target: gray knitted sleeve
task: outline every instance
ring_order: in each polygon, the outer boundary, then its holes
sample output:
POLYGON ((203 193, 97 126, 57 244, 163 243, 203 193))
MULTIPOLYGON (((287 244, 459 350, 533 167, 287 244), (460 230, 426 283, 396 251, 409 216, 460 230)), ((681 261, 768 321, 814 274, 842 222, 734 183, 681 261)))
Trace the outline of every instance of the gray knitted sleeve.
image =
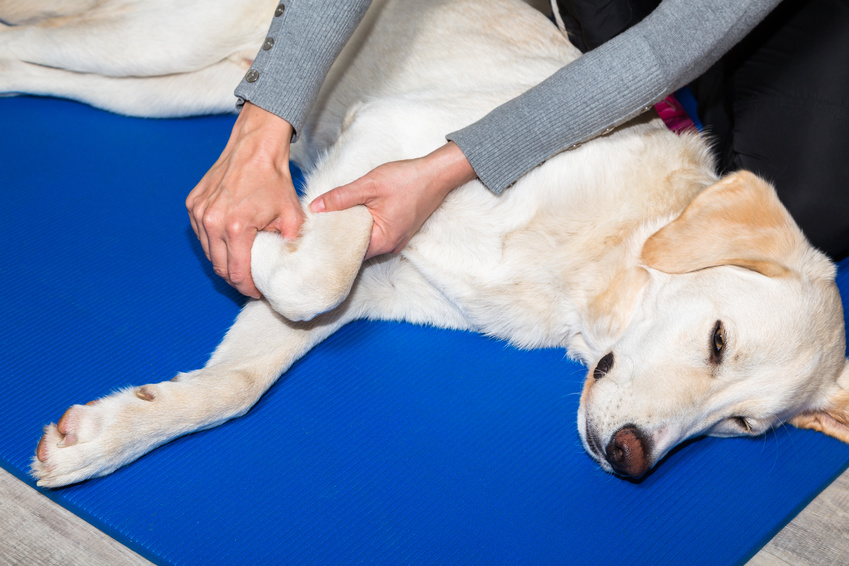
POLYGON ((235 90, 240 106, 246 100, 281 117, 290 123, 295 131, 294 141, 301 130, 323 82, 332 64, 364 16, 372 0, 283 0, 274 13, 266 40, 245 76, 235 90))
POLYGON ((696 78, 750 31, 781 0, 664 0, 658 8, 640 23, 565 67, 539 85, 499 107, 477 122, 446 137, 459 146, 484 184, 498 195, 525 173, 555 154, 590 139, 646 110, 670 93, 696 78))
MULTIPOLYGON (((481 120, 446 137, 459 145, 482 182, 492 191, 499 194, 522 175, 560 151, 587 140, 645 110, 671 92, 699 76, 754 27, 781 0, 664 0, 657 9, 640 23, 572 63, 521 96, 493 110, 481 120)), ((241 104, 245 99, 287 120, 299 133, 330 67, 364 15, 371 0, 284 0, 272 19, 267 41, 235 92, 241 104)))

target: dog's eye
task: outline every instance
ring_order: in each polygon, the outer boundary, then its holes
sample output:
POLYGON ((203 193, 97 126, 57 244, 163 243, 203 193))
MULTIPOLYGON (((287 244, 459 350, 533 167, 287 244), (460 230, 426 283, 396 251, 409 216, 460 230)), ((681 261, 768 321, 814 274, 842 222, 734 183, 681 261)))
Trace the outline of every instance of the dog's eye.
POLYGON ((731 419, 738 428, 742 431, 748 434, 752 432, 752 428, 748 420, 744 417, 736 416, 738 417, 732 417, 731 419))
POLYGON ((710 432, 711 436, 732 437, 744 435, 752 435, 759 434, 758 430, 763 430, 755 427, 760 427, 758 422, 749 417, 739 416, 731 416, 723 419, 714 425, 710 432))
POLYGON ((602 378, 609 372, 613 365, 614 359, 613 353, 611 352, 603 357, 598 363, 593 371, 593 375, 594 379, 598 380, 602 378))
POLYGON ((725 337, 725 331, 722 322, 718 320, 715 324, 712 333, 710 343, 710 363, 717 364, 721 362, 726 342, 725 337))

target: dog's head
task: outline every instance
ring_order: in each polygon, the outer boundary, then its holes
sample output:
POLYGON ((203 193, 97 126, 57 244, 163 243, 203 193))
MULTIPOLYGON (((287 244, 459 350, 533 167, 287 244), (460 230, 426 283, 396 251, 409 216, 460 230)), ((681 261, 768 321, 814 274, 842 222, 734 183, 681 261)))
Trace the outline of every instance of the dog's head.
POLYGON ((688 438, 701 435, 726 436, 758 435, 783 422, 817 430, 849 442, 849 369, 845 355, 844 320, 840 297, 834 282, 835 268, 825 256, 811 247, 780 202, 771 186, 750 173, 738 172, 701 192, 679 217, 652 235, 644 245, 641 259, 650 276, 642 300, 621 339, 588 371, 577 422, 585 448, 606 470, 637 478, 642 476, 672 448, 688 438))

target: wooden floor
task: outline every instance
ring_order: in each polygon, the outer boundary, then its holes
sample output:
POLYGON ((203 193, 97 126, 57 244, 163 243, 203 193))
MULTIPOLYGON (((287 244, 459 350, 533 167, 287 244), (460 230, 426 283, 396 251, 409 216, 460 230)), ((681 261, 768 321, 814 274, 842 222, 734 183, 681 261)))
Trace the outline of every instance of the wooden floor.
POLYGON ((147 565, 151 563, 22 482, 0 467, 0 566, 100 566, 147 565))
MULTIPOLYGON (((0 566, 14 565, 19 566, 129 566, 152 564, 0 468, 0 566)), ((750 561, 748 566, 827 566, 849 564, 849 471, 847 471, 805 509, 750 561)))
POLYGON ((847 470, 813 501, 749 562, 749 566, 771 566, 775 565, 808 566, 844 565, 849 564, 849 470, 847 470))

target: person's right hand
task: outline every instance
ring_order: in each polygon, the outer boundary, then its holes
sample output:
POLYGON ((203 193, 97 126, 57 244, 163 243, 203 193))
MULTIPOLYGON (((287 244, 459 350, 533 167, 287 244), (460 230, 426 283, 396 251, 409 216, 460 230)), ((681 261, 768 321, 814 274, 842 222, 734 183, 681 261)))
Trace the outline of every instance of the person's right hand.
POLYGON ((278 231, 284 238, 295 239, 304 220, 304 214, 293 185, 289 168, 289 149, 293 128, 288 122, 246 101, 234 125, 230 138, 220 157, 187 197, 186 203, 192 226, 215 272, 241 293, 256 298, 261 296, 253 282, 250 271, 251 247, 257 232, 261 230, 278 231))

